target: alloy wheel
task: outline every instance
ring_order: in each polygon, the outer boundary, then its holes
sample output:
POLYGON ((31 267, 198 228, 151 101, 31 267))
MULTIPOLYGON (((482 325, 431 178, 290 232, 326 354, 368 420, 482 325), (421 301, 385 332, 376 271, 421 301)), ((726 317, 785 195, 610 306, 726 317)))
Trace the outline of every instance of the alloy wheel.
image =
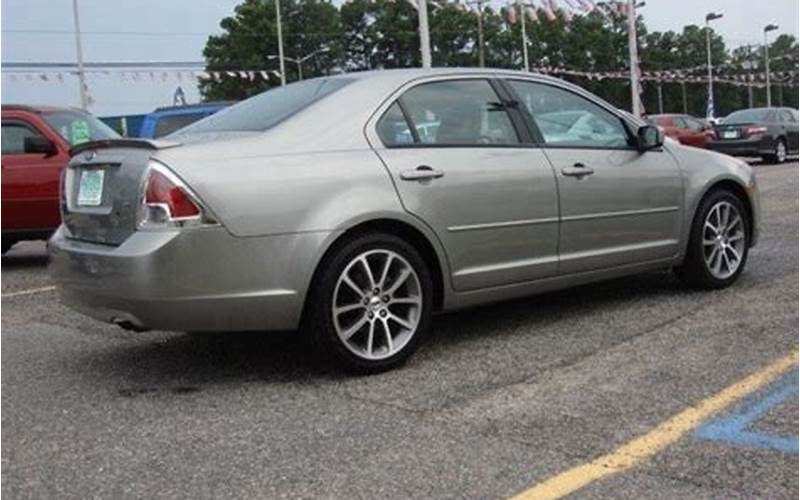
POLYGON ((782 140, 778 140, 776 146, 776 150, 775 155, 778 162, 781 163, 785 162, 787 156, 786 145, 782 140))
POLYGON ((355 355, 368 360, 379 360, 389 358, 403 349, 416 333, 421 318, 422 298, 422 289, 417 273, 405 258, 391 250, 380 249, 363 252, 351 260, 342 272, 335 286, 332 305, 332 319, 337 334, 343 345, 355 355))
POLYGON ((743 219, 737 208, 728 201, 721 201, 712 206, 705 219, 702 235, 703 254, 707 269, 714 278, 721 280, 727 279, 734 275, 741 265, 745 249, 745 228, 743 219))

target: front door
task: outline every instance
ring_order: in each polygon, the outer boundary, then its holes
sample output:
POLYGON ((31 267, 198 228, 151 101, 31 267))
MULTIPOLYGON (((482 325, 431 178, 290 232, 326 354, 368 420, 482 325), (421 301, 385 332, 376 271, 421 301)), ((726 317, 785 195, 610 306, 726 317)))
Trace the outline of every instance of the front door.
POLYGON ((557 192, 553 171, 544 154, 527 140, 520 116, 506 107, 488 78, 440 79, 419 84, 409 89, 386 110, 378 122, 376 132, 383 146, 377 145, 376 150, 391 174, 405 208, 430 226, 444 245, 451 268, 453 287, 460 292, 553 276, 557 272, 558 209, 557 192))
POLYGON ((681 227, 683 190, 682 179, 677 163, 667 152, 660 150, 641 153, 631 145, 631 137, 620 117, 599 103, 562 87, 531 81, 509 80, 509 85, 515 92, 532 120, 528 123, 540 133, 545 152, 556 172, 560 199, 559 274, 569 274, 628 265, 673 257, 678 253, 681 227))

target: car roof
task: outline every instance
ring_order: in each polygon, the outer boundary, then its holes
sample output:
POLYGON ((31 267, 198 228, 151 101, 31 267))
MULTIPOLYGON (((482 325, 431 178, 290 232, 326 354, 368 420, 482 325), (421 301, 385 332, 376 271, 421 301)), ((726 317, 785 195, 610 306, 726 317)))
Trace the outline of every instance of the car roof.
POLYGON ((563 80, 536 72, 527 72, 508 69, 494 68, 452 67, 441 67, 437 68, 414 68, 374 70, 343 73, 322 78, 342 78, 357 79, 361 80, 366 79, 392 79, 398 82, 404 82, 418 78, 434 76, 480 75, 503 76, 521 76, 526 77, 535 76, 540 79, 563 83, 563 80))

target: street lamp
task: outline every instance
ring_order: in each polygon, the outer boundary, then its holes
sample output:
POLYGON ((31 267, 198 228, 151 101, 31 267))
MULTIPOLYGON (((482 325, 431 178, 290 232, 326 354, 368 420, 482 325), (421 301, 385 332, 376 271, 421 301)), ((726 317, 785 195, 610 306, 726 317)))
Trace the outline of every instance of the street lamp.
POLYGON ((709 23, 714 20, 722 18, 724 14, 718 13, 709 13, 705 16, 706 34, 707 62, 708 76, 708 91, 707 118, 713 118, 714 111, 713 106, 714 101, 713 98, 713 73, 711 53, 711 29, 709 23))
POLYGON ((769 50, 767 36, 768 32, 777 30, 778 26, 774 24, 769 24, 764 27, 764 51, 765 63, 766 81, 766 85, 767 107, 771 107, 771 94, 770 79, 769 56, 769 50))
MULTIPOLYGON (((299 58, 292 58, 284 55, 283 58, 284 59, 297 64, 298 74, 298 80, 303 80, 302 69, 302 64, 309 59, 320 53, 326 53, 330 51, 330 47, 323 47, 319 49, 299 58)), ((271 60, 282 57, 279 55, 269 55, 267 58, 271 60)))

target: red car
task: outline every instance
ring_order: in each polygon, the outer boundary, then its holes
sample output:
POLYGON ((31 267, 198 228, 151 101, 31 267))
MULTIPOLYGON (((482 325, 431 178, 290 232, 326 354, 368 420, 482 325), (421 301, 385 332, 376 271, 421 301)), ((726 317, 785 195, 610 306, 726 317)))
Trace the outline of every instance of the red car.
POLYGON ((117 133, 91 115, 80 110, 66 108, 2 105, 2 112, 2 231, 2 252, 6 253, 16 242, 24 240, 47 239, 60 224, 59 191, 61 173, 68 161, 70 147, 86 141, 120 137, 117 133))
POLYGON ((661 127, 664 131, 665 135, 679 141, 680 143, 691 146, 705 148, 709 142, 715 139, 715 134, 711 125, 701 120, 685 114, 659 114, 661 115, 647 115, 646 120, 652 124, 661 127))

